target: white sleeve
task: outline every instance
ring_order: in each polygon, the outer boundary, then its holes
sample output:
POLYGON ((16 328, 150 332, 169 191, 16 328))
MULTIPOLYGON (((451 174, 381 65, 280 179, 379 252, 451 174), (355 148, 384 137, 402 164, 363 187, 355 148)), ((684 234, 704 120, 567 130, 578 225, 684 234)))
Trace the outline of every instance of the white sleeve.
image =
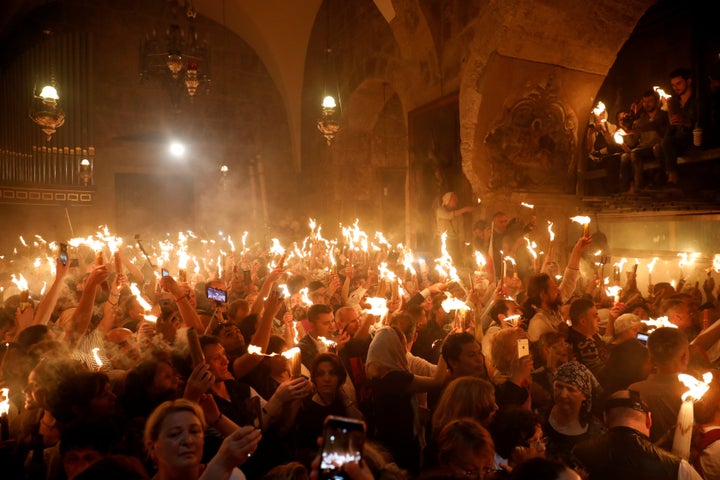
POLYGON ((700 463, 706 479, 709 480, 720 479, 720 441, 716 441, 709 445, 700 455, 700 463))
POLYGON ((683 459, 681 461, 678 473, 678 480, 704 480, 699 474, 687 461, 683 459))

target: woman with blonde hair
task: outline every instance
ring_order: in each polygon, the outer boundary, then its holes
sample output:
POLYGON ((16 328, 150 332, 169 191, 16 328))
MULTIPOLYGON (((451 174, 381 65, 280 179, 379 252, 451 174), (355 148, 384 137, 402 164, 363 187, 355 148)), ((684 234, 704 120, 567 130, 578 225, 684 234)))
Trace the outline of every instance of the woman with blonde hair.
POLYGON ((199 404, 183 399, 161 403, 151 414, 146 423, 144 434, 144 441, 148 454, 157 468, 157 472, 153 479, 158 480, 236 479, 246 478, 236 467, 245 462, 254 452, 261 437, 260 431, 250 426, 243 427, 236 430, 225 439, 218 452, 205 468, 201 463, 204 443, 205 417, 199 404))
POLYGON ((454 420, 462 418, 471 418, 477 421, 484 427, 488 427, 498 408, 495 402, 494 386, 489 382, 481 378, 465 376, 453 380, 448 384, 439 400, 432 417, 431 433, 428 437, 428 444, 424 451, 424 466, 434 466, 438 460, 438 448, 437 437, 444 426, 454 420))

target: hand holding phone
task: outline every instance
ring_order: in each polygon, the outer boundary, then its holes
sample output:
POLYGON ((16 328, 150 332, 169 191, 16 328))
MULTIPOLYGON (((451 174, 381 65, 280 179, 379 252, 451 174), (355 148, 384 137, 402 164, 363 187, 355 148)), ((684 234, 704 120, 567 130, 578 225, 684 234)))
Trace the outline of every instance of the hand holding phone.
POLYGON ((223 290, 210 287, 207 287, 206 295, 208 299, 216 302, 223 303, 227 303, 227 292, 223 290))
POLYGON ((65 243, 60 243, 59 258, 63 266, 66 266, 68 261, 68 245, 65 243))
POLYGON ((328 416, 325 421, 322 448, 320 458, 319 479, 324 480, 345 480, 350 478, 345 472, 345 465, 349 463, 359 464, 362 458, 366 429, 365 422, 350 418, 335 416, 328 416))

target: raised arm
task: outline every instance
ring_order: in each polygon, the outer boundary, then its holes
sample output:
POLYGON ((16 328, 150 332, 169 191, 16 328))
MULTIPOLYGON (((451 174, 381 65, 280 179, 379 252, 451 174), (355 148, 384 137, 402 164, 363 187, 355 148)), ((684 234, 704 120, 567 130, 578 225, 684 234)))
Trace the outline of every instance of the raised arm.
POLYGON ((97 329, 104 335, 114 327, 115 317, 115 310, 117 309, 121 291, 127 283, 127 277, 121 273, 115 275, 108 299, 103 306, 103 317, 99 323, 97 329))
POLYGON ((129 275, 130 275, 136 280, 138 284, 143 284, 145 280, 144 281, 144 276, 140 268, 139 268, 134 264, 122 253, 122 249, 118 251, 123 264, 127 270, 129 275))
POLYGON ((250 309, 250 314, 260 314, 264 306, 265 298, 267 298, 273 283, 279 280, 283 273, 283 267, 279 266, 269 272, 259 291, 257 296, 250 309))
POLYGON ((65 278, 69 270, 69 260, 64 266, 59 258, 56 261, 56 274, 55 279, 49 290, 41 300, 37 308, 32 324, 47 324, 50 318, 62 290, 62 286, 65 278))
MULTIPOLYGON (((264 354, 267 350, 272 328, 273 319, 278 312, 282 303, 280 295, 276 292, 271 292, 266 300, 262 315, 257 324, 256 330, 251 339, 251 344, 260 348, 264 354)), ((235 378, 241 378, 245 376, 263 360, 263 356, 246 353, 236 359, 232 367, 235 378)))
POLYGON ((170 276, 164 276, 159 280, 161 288, 169 292, 173 296, 179 312, 183 320, 188 327, 194 328, 199 332, 203 332, 205 328, 196 311, 190 303, 186 294, 180 285, 170 276))
POLYGON ((571 296, 576 287, 578 276, 579 278, 579 265, 584 251, 592 244, 592 236, 584 237, 579 238, 572 250, 569 260, 564 272, 562 281, 559 287, 563 301, 567 301, 571 296))
POLYGON ((93 307, 95 299, 97 287, 109 277, 106 265, 97 265, 92 268, 89 276, 86 281, 78 305, 68 323, 63 334, 63 339, 67 342, 70 347, 74 347, 82 336, 86 333, 91 321, 93 307))

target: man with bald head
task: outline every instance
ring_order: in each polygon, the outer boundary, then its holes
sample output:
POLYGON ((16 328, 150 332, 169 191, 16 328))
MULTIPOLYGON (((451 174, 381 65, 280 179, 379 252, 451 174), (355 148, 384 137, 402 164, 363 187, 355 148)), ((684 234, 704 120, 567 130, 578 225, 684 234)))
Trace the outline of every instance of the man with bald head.
POLYGON ((686 461, 654 445, 649 438, 652 419, 651 411, 641 398, 638 392, 631 390, 621 390, 611 395, 604 407, 605 422, 608 429, 604 434, 581 442, 573 450, 573 457, 589 474, 589 480, 612 479, 617 480, 644 479, 651 480, 702 479, 696 470, 686 461))

